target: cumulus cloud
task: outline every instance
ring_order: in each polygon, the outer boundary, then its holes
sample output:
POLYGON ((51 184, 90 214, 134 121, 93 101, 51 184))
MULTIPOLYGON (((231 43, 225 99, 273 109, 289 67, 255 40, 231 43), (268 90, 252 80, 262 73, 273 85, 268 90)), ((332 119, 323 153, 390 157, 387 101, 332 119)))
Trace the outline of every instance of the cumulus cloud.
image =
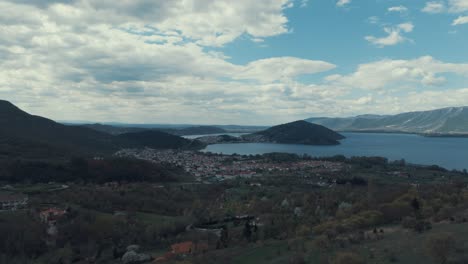
POLYGON ((411 60, 396 60, 386 59, 374 62, 359 65, 357 69, 354 73, 347 75, 330 75, 325 79, 331 84, 371 90, 389 88, 393 85, 396 87, 414 87, 414 84, 419 84, 425 86, 436 86, 442 84, 446 81, 443 75, 445 73, 457 74, 461 76, 468 76, 468 64, 463 64, 447 63, 436 60, 429 56, 426 56, 411 60))
POLYGON ((427 2, 422 10, 422 12, 434 14, 439 13, 446 11, 446 6, 444 2, 432 1, 431 2, 427 2))
MULTIPOLYGON (((444 83, 447 72, 466 76, 466 65, 441 62, 429 57, 407 60, 383 60, 360 65, 354 74, 331 75, 337 65, 320 59, 307 59, 287 56, 262 58, 242 63, 233 63, 222 47, 240 38, 260 42, 272 37, 290 32, 285 10, 303 2, 299 0, 232 1, 224 0, 144 0, 124 1, 100 0, 0 0, 0 98, 10 100, 30 112, 60 120, 116 121, 138 123, 152 122, 167 123, 217 123, 274 124, 317 115, 349 115, 353 113, 379 112, 399 109, 407 103, 395 96, 380 94, 381 90, 395 84, 400 88, 413 84, 431 87, 444 83), (303 81, 302 75, 324 74, 329 71, 327 79, 313 83, 303 81), (364 95, 357 91, 366 90, 364 95)), ((413 30, 411 22, 391 27, 402 35, 413 30)), ((343 1, 344 6, 351 1, 343 1)))
POLYGON ((351 0, 338 0, 336 4, 338 7, 343 7, 351 3, 351 0))
POLYGON ((384 27, 384 31, 388 34, 386 35, 388 36, 384 37, 366 36, 365 39, 371 43, 379 47, 391 46, 394 45, 407 41, 408 39, 403 36, 402 34, 412 32, 414 28, 413 24, 409 22, 406 23, 403 23, 398 25, 395 27, 384 27))
POLYGON ((436 13, 441 13, 445 12, 452 13, 462 13, 468 11, 468 0, 449 0, 445 2, 443 1, 433 1, 427 2, 425 6, 422 10, 423 12, 435 14, 436 13))
MULTIPOLYGON (((460 14, 460 13, 464 14, 464 13, 468 12, 468 0, 449 0, 446 2, 427 2, 425 7, 421 10, 424 12, 433 14, 440 13, 460 14)), ((468 16, 464 15, 457 18, 452 21, 452 26, 463 25, 468 23, 468 16)))
POLYGON ((453 21, 452 25, 455 26, 457 25, 468 24, 468 16, 461 16, 459 17, 453 21))
MULTIPOLYGON (((187 38, 197 40, 201 45, 216 46, 223 45, 232 41, 243 34, 247 34, 256 37, 269 37, 288 32, 287 19, 283 12, 287 8, 292 7, 293 2, 289 0, 277 0, 255 1, 242 0, 233 2, 226 0, 196 0, 150 1, 146 0, 124 1, 103 0, 51 1, 45 1, 22 0, 23 4, 38 5, 44 10, 38 12, 50 17, 54 22, 67 24, 73 27, 84 27, 90 23, 102 23, 112 25, 132 24, 137 28, 150 27, 161 33, 174 32, 179 32, 187 38)), ((16 5, 17 1, 12 1, 8 3, 2 2, 2 10, 7 10, 4 5, 10 6, 15 5, 16 10, 23 7, 16 5)))
POLYGON ((449 0, 449 11, 453 13, 459 13, 468 11, 468 0, 449 0))
POLYGON ((259 80, 263 82, 272 82, 280 80, 289 80, 300 75, 322 72, 330 70, 336 67, 336 66, 330 63, 322 61, 315 61, 302 59, 291 57, 281 57, 277 58, 273 58, 258 60, 248 64, 240 70, 240 73, 235 75, 236 78, 251 79, 259 80))
POLYGON ((287 0, 248 1, 199 0, 195 1, 112 1, 108 0, 90 1, 0 1, 0 9, 5 12, 0 18, 0 97, 11 100, 33 113, 60 119, 135 122, 204 122, 237 123, 252 117, 252 123, 258 123, 259 116, 266 119, 286 121, 304 111, 308 111, 329 93, 329 87, 300 84, 295 80, 299 76, 331 70, 337 66, 324 61, 287 57, 266 58, 243 64, 233 64, 222 51, 211 49, 231 42, 245 34, 255 41, 289 32, 284 10, 291 7, 294 2, 287 0))
POLYGON ((408 8, 404 6, 400 5, 401 6, 395 6, 388 8, 388 11, 391 12, 396 12, 403 13, 408 12, 408 8))

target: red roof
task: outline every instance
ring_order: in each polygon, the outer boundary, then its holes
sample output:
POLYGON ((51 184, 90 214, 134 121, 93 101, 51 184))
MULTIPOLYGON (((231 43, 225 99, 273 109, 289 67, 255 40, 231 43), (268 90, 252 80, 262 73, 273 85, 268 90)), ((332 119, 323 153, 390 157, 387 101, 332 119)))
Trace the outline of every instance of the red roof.
POLYGON ((190 241, 188 242, 186 242, 175 244, 174 243, 171 247, 173 253, 176 254, 188 254, 192 253, 194 247, 194 243, 190 241))
POLYGON ((63 215, 67 213, 63 210, 54 208, 50 208, 45 210, 44 210, 39 213, 42 215, 63 215))

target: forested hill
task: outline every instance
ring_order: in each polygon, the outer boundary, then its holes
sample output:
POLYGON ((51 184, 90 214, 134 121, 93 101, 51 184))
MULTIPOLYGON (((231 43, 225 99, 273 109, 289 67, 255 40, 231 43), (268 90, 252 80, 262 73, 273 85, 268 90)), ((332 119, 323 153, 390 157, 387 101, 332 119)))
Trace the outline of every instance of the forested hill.
POLYGON ((136 133, 124 134, 120 136, 115 136, 88 128, 81 126, 72 126, 64 125, 43 117, 31 115, 23 111, 9 102, 0 100, 0 158, 13 158, 17 157, 39 159, 51 159, 59 157, 65 157, 87 155, 104 155, 111 154, 119 149, 123 147, 141 147, 146 146, 156 148, 181 148, 202 146, 199 142, 189 140, 162 132, 136 133))
POLYGON ((49 119, 43 117, 31 115, 21 110, 9 102, 1 100, 0 103, 0 139, 3 144, 7 144, 7 142, 13 142, 25 152, 29 152, 28 145, 41 145, 45 148, 50 148, 56 150, 66 150, 78 153, 85 152, 108 152, 116 149, 117 145, 113 137, 107 134, 83 127, 69 126, 57 123, 49 119), (20 145, 25 142, 28 142, 23 146, 20 145))
POLYGON ((108 125, 96 123, 97 124, 86 124, 82 126, 98 131, 107 133, 113 135, 119 135, 121 134, 138 132, 154 130, 160 131, 171 134, 180 136, 195 135, 221 134, 228 132, 221 128, 213 126, 192 126, 180 128, 172 128, 152 127, 154 128, 131 126, 124 126, 108 125))
POLYGON ((339 141, 345 137, 323 126, 314 124, 304 121, 297 121, 289 123, 275 126, 265 130, 251 134, 242 136, 243 139, 252 142, 266 142, 290 144, 322 145, 334 145, 339 144, 339 141))

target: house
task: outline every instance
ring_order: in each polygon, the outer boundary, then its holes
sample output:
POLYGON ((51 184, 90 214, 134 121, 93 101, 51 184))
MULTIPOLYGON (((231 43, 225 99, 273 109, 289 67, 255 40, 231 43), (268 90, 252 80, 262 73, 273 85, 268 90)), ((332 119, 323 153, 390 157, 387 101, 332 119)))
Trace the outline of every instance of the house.
POLYGON ((54 222, 65 215, 66 213, 66 211, 61 209, 54 208, 51 208, 41 211, 39 215, 42 222, 45 223, 50 223, 54 222))
POLYGON ((161 263, 172 260, 175 258, 180 257, 185 257, 189 255, 203 253, 207 252, 210 248, 209 244, 205 242, 203 242, 195 243, 191 241, 186 241, 188 242, 184 242, 171 245, 171 251, 170 251, 166 253, 162 256, 155 259, 153 263, 161 263))
POLYGON ((171 246, 171 252, 176 255, 187 255, 192 254, 195 250, 195 245, 193 242, 189 241, 187 242, 185 242, 174 244, 171 246))
POLYGON ((15 210, 23 208, 27 206, 28 202, 28 196, 21 194, 17 194, 5 192, 0 192, 0 210, 15 210))

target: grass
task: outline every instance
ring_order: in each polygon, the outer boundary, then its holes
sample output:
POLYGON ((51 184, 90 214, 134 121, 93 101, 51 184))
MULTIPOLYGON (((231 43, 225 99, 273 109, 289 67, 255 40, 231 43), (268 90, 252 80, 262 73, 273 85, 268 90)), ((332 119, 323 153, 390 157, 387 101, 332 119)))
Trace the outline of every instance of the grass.
POLYGON ((11 191, 18 192, 31 195, 34 194, 38 194, 44 192, 50 192, 63 189, 61 184, 34 184, 30 185, 15 185, 11 191))
MULTIPOLYGON (((402 229, 394 233, 386 235, 382 240, 368 242, 351 248, 351 251, 357 251, 371 263, 400 263, 404 264, 419 263, 434 263, 428 253, 425 247, 425 241, 430 235, 445 232, 452 233, 457 242, 457 248, 462 249, 468 249, 468 223, 462 224, 438 224, 434 225, 433 229, 422 234, 402 229)), ((453 256, 457 255, 458 257, 463 256, 463 252, 458 252, 453 256)))
POLYGON ((189 219, 185 217, 178 217, 161 215, 149 213, 137 212, 136 215, 137 218, 145 223, 150 224, 159 224, 161 225, 170 223, 183 222, 188 221, 189 219))

